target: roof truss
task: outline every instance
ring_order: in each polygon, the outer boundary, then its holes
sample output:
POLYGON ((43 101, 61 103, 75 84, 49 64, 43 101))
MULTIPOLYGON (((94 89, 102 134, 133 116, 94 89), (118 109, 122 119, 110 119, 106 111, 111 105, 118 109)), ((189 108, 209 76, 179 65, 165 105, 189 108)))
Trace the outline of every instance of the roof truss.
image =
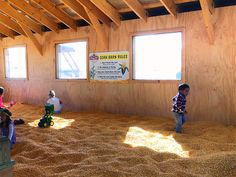
MULTIPOLYGON (((83 19, 94 28, 100 40, 107 38, 104 45, 106 46, 108 42, 108 37, 104 36, 104 28, 102 23, 111 28, 111 22, 114 22, 115 26, 119 27, 121 23, 121 18, 120 13, 133 11, 138 17, 144 21, 147 21, 147 16, 146 9, 155 8, 164 6, 171 15, 177 17, 177 4, 189 2, 197 2, 198 0, 162 0, 152 3, 148 3, 142 4, 140 0, 119 0, 126 4, 128 7, 116 8, 107 0, 59 0, 56 5, 53 0, 0 0, 0 20, 1 30, 0 28, 1 37, 5 35, 13 38, 16 33, 21 34, 30 38, 41 54, 42 52, 39 42, 34 42, 38 40, 34 36, 33 32, 42 35, 42 27, 44 26, 55 32, 59 33, 58 23, 61 22, 70 28, 76 31, 77 29, 76 20, 83 19)), ((214 25, 213 18, 214 8, 213 4, 214 0, 199 0, 202 10, 204 22, 210 43, 214 44, 214 25)))
POLYGON ((38 21, 42 24, 44 25, 53 31, 58 32, 57 24, 49 19, 49 18, 45 16, 46 15, 34 7, 27 3, 25 2, 27 1, 21 0, 22 1, 16 0, 7 0, 10 2, 15 6, 26 13, 28 15, 38 21))
POLYGON ((147 17, 146 12, 142 4, 137 0, 123 0, 128 6, 128 7, 134 11, 138 17, 145 21, 147 21, 147 17))
POLYGON ((28 27, 33 30, 33 31, 38 33, 41 34, 42 34, 42 26, 34 22, 28 18, 23 14, 19 12, 11 6, 5 1, 0 1, 0 11, 3 12, 9 16, 15 19, 17 22, 22 24, 28 27))

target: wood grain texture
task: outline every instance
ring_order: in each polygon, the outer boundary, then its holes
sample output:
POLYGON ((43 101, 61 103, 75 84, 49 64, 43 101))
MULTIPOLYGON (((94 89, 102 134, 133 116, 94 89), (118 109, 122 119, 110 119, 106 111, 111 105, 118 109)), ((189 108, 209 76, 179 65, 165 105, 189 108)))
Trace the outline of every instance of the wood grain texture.
POLYGON ((21 13, 18 13, 16 9, 11 6, 11 5, 4 1, 0 1, 0 11, 3 12, 10 17, 23 24, 27 27, 31 29, 35 32, 37 32, 37 33, 42 35, 42 26, 36 23, 25 16, 21 13))
POLYGON ((213 5, 214 5, 212 0, 200 0, 200 4, 202 9, 203 17, 205 24, 207 33, 208 33, 209 42, 212 44, 214 44, 214 30, 213 15, 214 9, 213 5))
POLYGON ((133 12, 135 12, 138 17, 139 15, 139 18, 144 20, 146 23, 147 17, 146 12, 142 4, 137 0, 123 0, 128 6, 129 8, 133 10, 133 12))
MULTIPOLYGON (((59 41, 84 38, 88 38, 89 44, 89 51, 93 51, 101 50, 101 43, 97 39, 96 35, 93 29, 89 27, 82 27, 76 32, 70 29, 61 31, 59 35, 51 32, 45 33, 42 37, 44 56, 40 55, 29 40, 22 36, 18 37, 14 40, 9 38, 4 38, 0 43, 0 84, 6 87, 6 99, 13 99, 20 102, 24 102, 32 104, 42 105, 47 98, 48 90, 54 89, 59 97, 63 100, 66 109, 81 111, 102 111, 114 113, 145 115, 152 115, 164 117, 170 117, 171 99, 177 92, 178 83, 169 82, 161 83, 130 82, 129 84, 103 83, 91 83, 84 81, 59 81, 55 80, 55 50, 54 45, 56 41, 59 41), (8 81, 4 79, 3 52, 3 47, 26 43, 28 46, 29 81, 8 81)), ((236 124, 236 84, 236 76, 235 72, 236 68, 236 35, 235 31, 236 27, 236 6, 220 8, 215 9, 216 24, 215 31, 215 42, 213 46, 209 44, 202 17, 201 11, 179 14, 177 20, 171 16, 172 15, 148 18, 146 24, 141 20, 122 21, 119 28, 106 30, 109 35, 109 51, 126 50, 131 51, 130 46, 131 34, 137 32, 178 28, 185 28, 185 40, 186 82, 190 84, 191 88, 187 106, 189 120, 202 120, 217 121, 229 124, 236 124)))

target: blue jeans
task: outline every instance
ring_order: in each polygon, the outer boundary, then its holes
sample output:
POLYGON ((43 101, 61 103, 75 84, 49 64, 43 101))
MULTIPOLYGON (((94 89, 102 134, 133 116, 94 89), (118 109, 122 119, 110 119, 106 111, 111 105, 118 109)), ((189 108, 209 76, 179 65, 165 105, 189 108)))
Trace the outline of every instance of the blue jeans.
POLYGON ((175 130, 177 133, 181 133, 182 131, 182 125, 186 122, 186 118, 184 114, 181 114, 173 112, 172 113, 176 123, 175 130))

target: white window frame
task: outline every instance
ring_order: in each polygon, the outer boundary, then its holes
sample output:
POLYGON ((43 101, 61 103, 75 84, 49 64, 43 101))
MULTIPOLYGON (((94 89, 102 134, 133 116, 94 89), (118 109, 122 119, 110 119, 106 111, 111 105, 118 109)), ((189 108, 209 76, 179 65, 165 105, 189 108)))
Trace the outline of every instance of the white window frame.
POLYGON ((138 32, 131 34, 131 45, 130 52, 132 55, 131 61, 130 61, 132 68, 131 67, 132 71, 130 73, 130 77, 132 82, 141 82, 166 83, 178 83, 185 82, 186 78, 185 73, 185 29, 183 28, 175 28, 173 29, 167 29, 151 31, 146 31, 138 32), (139 36, 151 35, 160 34, 172 33, 176 33, 177 32, 181 32, 182 34, 182 49, 181 70, 181 80, 157 80, 159 79, 154 80, 138 79, 134 79, 134 68, 133 64, 135 59, 134 56, 134 37, 139 36))
POLYGON ((27 45, 25 44, 19 44, 21 45, 17 45, 7 46, 3 48, 4 62, 4 63, 5 79, 8 80, 27 80, 29 79, 28 72, 28 61, 27 50, 28 52, 27 47, 27 45), (25 60, 26 64, 25 62, 26 68, 26 76, 25 78, 9 77, 7 75, 7 68, 6 61, 5 50, 10 48, 14 48, 17 47, 25 47, 25 60))
POLYGON ((89 80, 88 73, 88 66, 89 68, 88 62, 88 58, 89 52, 88 54, 89 48, 88 42, 89 43, 88 39, 84 38, 86 39, 82 39, 68 40, 58 41, 54 43, 55 53, 55 77, 56 81, 87 81, 89 80), (59 75, 58 57, 57 54, 57 45, 69 43, 75 43, 77 42, 86 42, 86 78, 81 78, 83 79, 77 78, 60 78, 58 77, 59 75))

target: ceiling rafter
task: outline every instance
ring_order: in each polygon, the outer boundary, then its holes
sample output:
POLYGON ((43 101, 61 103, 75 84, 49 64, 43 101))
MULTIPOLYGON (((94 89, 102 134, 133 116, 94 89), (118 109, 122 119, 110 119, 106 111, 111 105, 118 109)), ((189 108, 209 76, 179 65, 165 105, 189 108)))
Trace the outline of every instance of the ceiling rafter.
POLYGON ((34 45, 41 55, 43 55, 42 46, 34 35, 30 29, 26 27, 22 24, 20 22, 19 26, 20 25, 28 37, 33 43, 34 45))
POLYGON ((172 16, 176 16, 177 14, 177 7, 174 1, 175 0, 160 0, 160 1, 167 10, 172 16))
POLYGON ((1 24, 0 25, 0 33, 12 38, 13 40, 14 38, 14 34, 13 30, 10 29, 1 24))
MULTIPOLYGON (((110 24, 110 19, 98 9, 95 10, 94 8, 97 8, 93 3, 87 0, 75 0, 76 1, 80 2, 83 6, 88 8, 88 9, 93 10, 90 12, 93 12, 98 18, 98 19, 104 23, 109 26, 110 24), (105 22, 103 21, 106 21, 100 17, 103 15, 103 18, 105 17, 108 20, 105 22), (95 6, 91 9, 91 5, 93 6, 95 6), (100 12, 101 14, 99 14, 100 12)), ((152 3, 148 3, 142 4, 142 5, 145 10, 154 8, 163 7, 163 4, 160 2, 150 2, 152 3)), ((123 8, 119 8, 116 10, 120 13, 130 12, 133 10, 129 8, 131 7, 121 7, 123 8)), ((174 0, 175 3, 178 4, 189 2, 195 2, 199 0, 174 0)), ((68 8, 68 5, 65 5, 64 3, 60 3, 56 5, 55 6, 62 11, 66 8, 68 8)), ((72 16, 70 17, 74 20, 78 20, 83 19, 79 16, 72 16)), ((40 11, 43 12, 47 12, 46 10, 40 7, 40 11)), ((54 19, 52 20, 58 23, 61 21, 57 19, 55 21, 54 19)))
POLYGON ((63 3, 70 8, 83 19, 88 23, 91 24, 91 22, 88 15, 85 10, 83 6, 78 2, 74 0, 62 0, 63 3))
MULTIPOLYGON (((147 3, 143 4, 143 8, 145 9, 149 9, 154 8, 163 7, 163 4, 160 2, 150 2, 152 3, 147 3)), ((130 12, 133 10, 129 7, 121 7, 123 8, 119 8, 116 10, 120 13, 130 12)), ((189 2, 195 2, 199 0, 174 0, 175 4, 179 4, 189 2)), ((66 5, 62 3, 55 5, 59 8, 63 8, 67 6, 66 5)), ((86 1, 88 0, 83 0, 86 1)), ((80 0, 76 0, 78 1, 80 0)))
POLYGON ((24 31, 22 29, 15 21, 11 20, 8 16, 4 15, 1 13, 0 14, 0 23, 9 28, 20 34, 25 35, 24 31))
POLYGON ((0 1, 0 11, 5 13, 7 15, 15 19, 18 23, 22 23, 24 25, 28 27, 35 32, 40 33, 38 34, 42 34, 42 26, 38 24, 37 24, 28 18, 22 13, 19 12, 15 9, 9 4, 5 1, 0 1))
POLYGON ((99 9, 90 1, 86 0, 77 0, 80 4, 86 8, 92 13, 96 16, 97 16, 98 19, 108 26, 110 26, 110 22, 111 22, 109 18, 99 9))
POLYGON ((137 16, 146 22, 147 21, 147 17, 146 12, 142 4, 137 0, 123 0, 129 7, 129 8, 133 10, 137 16))
POLYGON ((70 28, 76 31, 77 30, 76 21, 72 19, 67 15, 56 7, 51 1, 47 0, 32 0, 39 5, 49 13, 55 17, 66 25, 70 28))
MULTIPOLYGON (((161 7, 165 7, 171 15, 176 16, 177 14, 177 4, 182 4, 182 3, 199 1, 201 5, 203 17, 210 43, 214 43, 214 32, 213 13, 214 9, 213 4, 214 0, 162 0, 150 3, 142 4, 140 0, 119 0, 124 2, 128 7, 123 7, 117 10, 111 1, 103 0, 60 0, 58 4, 54 4, 54 1, 48 0, 0 0, 0 24, 3 25, 4 33, 8 36, 16 35, 15 32, 27 36, 21 26, 22 25, 37 33, 42 34, 42 24, 53 31, 59 32, 58 23, 62 22, 70 28, 77 30, 76 20, 83 19, 92 26, 101 26, 100 21, 109 26, 110 27, 112 20, 117 27, 121 24, 120 13, 133 11, 140 19, 147 20, 147 16, 146 9, 161 7)), ((7 36, 2 33, 2 37, 7 36)))
POLYGON ((15 0, 7 0, 10 2, 15 6, 26 13, 27 14, 31 17, 36 20, 50 29, 55 32, 59 32, 58 31, 57 23, 56 23, 52 21, 48 18, 45 15, 45 14, 40 11, 36 8, 27 3, 26 1, 22 0, 23 1, 15 0))
POLYGON ((118 26, 120 26, 121 22, 120 15, 116 9, 112 6, 105 0, 89 0, 96 6, 105 14, 118 26))

